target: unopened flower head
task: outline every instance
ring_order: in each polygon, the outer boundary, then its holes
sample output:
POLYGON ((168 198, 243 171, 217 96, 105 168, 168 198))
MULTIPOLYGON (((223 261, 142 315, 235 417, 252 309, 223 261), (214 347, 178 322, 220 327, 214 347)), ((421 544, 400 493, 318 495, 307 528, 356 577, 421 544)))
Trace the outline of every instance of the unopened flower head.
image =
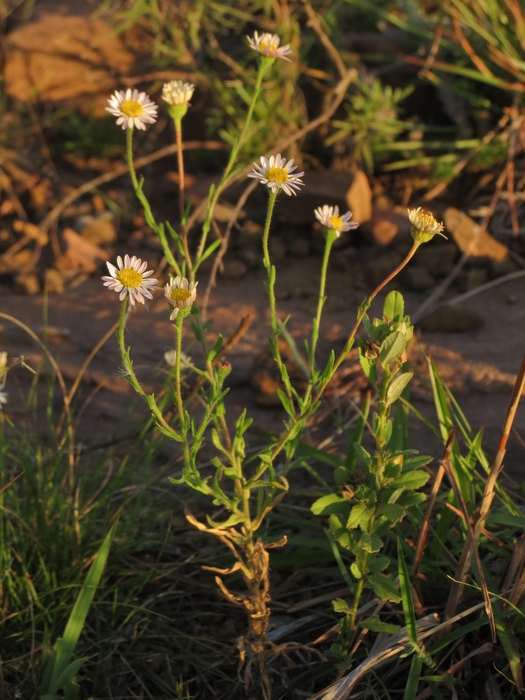
POLYGON ((349 221, 352 217, 352 212, 348 211, 344 214, 340 216, 338 206, 331 206, 325 205, 315 210, 315 215, 319 222, 328 229, 333 230, 338 237, 344 232, 355 229, 359 226, 359 223, 349 221))
POLYGON ((304 184, 300 178, 304 175, 304 172, 291 174, 298 167, 293 165, 294 160, 287 161, 280 153, 275 156, 272 155, 268 160, 265 156, 261 157, 261 166, 254 163, 254 170, 248 174, 248 177, 259 179, 261 183, 267 185, 270 190, 275 193, 282 189, 288 195, 296 194, 295 190, 299 190, 304 184))
POLYGON ((263 56, 270 59, 281 58, 288 61, 291 60, 285 57, 292 54, 289 43, 280 47, 280 39, 277 35, 269 33, 264 33, 259 36, 258 32, 256 31, 253 37, 247 37, 249 43, 251 48, 263 56))
POLYGON ((164 84, 162 92, 162 99, 169 105, 184 105, 189 103, 192 97, 195 87, 193 84, 179 80, 175 80, 164 84))
POLYGON ((411 232, 412 236, 417 243, 423 243, 429 241, 437 234, 441 235, 446 238, 443 233, 444 228, 444 224, 437 221, 431 213, 424 212, 423 208, 419 207, 415 209, 408 209, 408 216, 412 226, 411 232))
POLYGON ((117 118, 117 125, 122 125, 122 130, 136 128, 145 130, 147 124, 156 123, 158 106, 153 103, 145 92, 140 92, 136 89, 129 88, 125 91, 116 91, 108 101, 109 106, 105 109, 117 118))
POLYGON ((169 320, 174 320, 177 316, 180 310, 187 310, 184 315, 187 315, 196 298, 197 289, 196 289, 198 282, 189 282, 187 278, 177 276, 171 279, 170 283, 166 284, 164 290, 165 295, 169 303, 174 307, 169 320))
POLYGON ((158 280, 151 277, 153 270, 146 271, 147 262, 143 261, 135 256, 131 258, 126 254, 123 261, 120 255, 117 259, 118 268, 109 262, 106 262, 110 275, 101 277, 105 286, 119 294, 119 298, 122 302, 128 295, 132 306, 137 300, 141 303, 145 303, 144 297, 151 299, 153 298, 150 290, 157 286, 158 280))

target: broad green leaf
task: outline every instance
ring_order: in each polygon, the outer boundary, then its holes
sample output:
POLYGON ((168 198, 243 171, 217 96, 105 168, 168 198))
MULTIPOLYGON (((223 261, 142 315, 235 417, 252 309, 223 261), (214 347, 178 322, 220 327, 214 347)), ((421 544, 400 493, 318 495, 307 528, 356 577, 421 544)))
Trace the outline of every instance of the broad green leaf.
POLYGON ((414 470, 425 466, 430 463, 433 459, 433 457, 426 455, 420 455, 416 454, 405 459, 403 465, 403 471, 406 472, 414 470))
POLYGON ((359 567, 356 562, 355 562, 351 564, 350 569, 351 572, 354 577, 358 580, 362 578, 362 573, 359 567))
POLYGON ((407 372, 402 374, 395 378, 388 388, 386 398, 387 404, 390 405, 394 403, 401 395, 403 391, 409 383, 413 376, 413 372, 407 372))
POLYGON ((374 534, 370 535, 369 533, 363 533, 359 541, 359 545, 363 551, 370 553, 376 552, 380 550, 383 546, 383 542, 380 537, 374 534))
POLYGON ((333 513, 337 513, 341 511, 341 505, 349 503, 346 499, 336 494, 332 493, 322 497, 313 503, 311 507, 312 512, 316 515, 325 515, 333 513))
POLYGON ((403 519, 406 513, 405 509, 397 503, 387 503, 379 506, 379 515, 383 516, 387 518, 393 523, 395 523, 403 519))
POLYGON ((341 598, 337 598, 332 601, 333 608, 335 612, 350 614, 351 613, 351 609, 347 602, 341 598))
POLYGON ((407 473, 404 473, 394 479, 390 485, 394 488, 404 486, 408 490, 415 490, 420 488, 427 482, 430 477, 430 474, 422 470, 415 470, 407 473))
POLYGON ((404 317, 404 300, 402 295, 396 291, 391 291, 385 299, 383 310, 383 317, 386 322, 399 321, 404 317))
POLYGON ((380 599, 398 603, 401 599, 395 582, 390 578, 381 574, 371 574, 368 578, 368 582, 374 592, 380 599))
POLYGON ((277 393, 283 407, 288 414, 293 418, 295 418, 295 411, 292 403, 281 389, 277 388, 277 393))
POLYGON ((383 342, 379 351, 379 359, 382 365, 385 366, 389 365, 396 361, 401 356, 405 349, 406 345, 406 341, 405 336, 401 333, 396 331, 387 337, 383 342))
POLYGON ((369 508, 366 503, 359 503, 352 507, 347 523, 347 529, 354 529, 358 527, 363 528, 368 522, 373 513, 373 510, 369 508))
POLYGON ((389 557, 383 556, 377 556, 373 558, 368 562, 368 567, 369 573, 380 573, 386 569, 389 565, 390 561, 389 557))
POLYGON ((375 632, 383 632, 389 634, 395 634, 399 632, 402 626, 394 624, 391 624, 381 621, 378 616, 374 615, 363 620, 358 624, 363 628, 375 632))

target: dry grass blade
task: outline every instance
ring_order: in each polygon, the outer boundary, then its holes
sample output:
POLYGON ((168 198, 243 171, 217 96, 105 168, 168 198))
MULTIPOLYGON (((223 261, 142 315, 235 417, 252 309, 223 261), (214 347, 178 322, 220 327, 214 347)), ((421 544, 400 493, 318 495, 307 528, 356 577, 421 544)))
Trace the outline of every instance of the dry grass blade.
POLYGON ((21 477, 24 473, 24 471, 20 472, 9 480, 7 483, 0 487, 0 494, 2 493, 21 477))
POLYGON ((455 478, 453 468, 450 460, 443 460, 443 465, 453 489, 457 500, 460 505, 464 515, 464 518, 468 528, 468 534, 467 541, 470 541, 471 550, 475 557, 479 573, 481 587, 485 604, 485 609, 490 622, 491 634, 493 643, 496 643, 497 637, 495 621, 487 585, 485 579, 481 562, 476 545, 477 540, 474 537, 474 530, 467 507, 458 484, 455 478))
MULTIPOLYGON (((475 548, 485 521, 488 515, 494 498, 496 481, 503 466, 503 461, 506 451, 507 442, 510 434, 518 406, 525 384, 525 357, 524 355, 521 365, 513 390, 503 427, 497 452, 485 485, 483 497, 472 533, 468 534, 454 578, 459 582, 464 581, 470 567, 473 548, 475 548)), ((459 583, 453 583, 445 610, 445 619, 454 615, 461 596, 463 586, 459 583)))
MULTIPOLYGON (((417 579, 418 572, 422 557, 428 533, 430 517, 440 488, 445 471, 443 464, 444 461, 449 459, 452 449, 452 442, 455 435, 455 430, 452 430, 446 442, 443 459, 438 468, 427 504, 421 527, 414 557, 414 561, 412 573, 413 578, 417 579)), ((420 593, 418 590, 418 595, 421 601, 420 593)))

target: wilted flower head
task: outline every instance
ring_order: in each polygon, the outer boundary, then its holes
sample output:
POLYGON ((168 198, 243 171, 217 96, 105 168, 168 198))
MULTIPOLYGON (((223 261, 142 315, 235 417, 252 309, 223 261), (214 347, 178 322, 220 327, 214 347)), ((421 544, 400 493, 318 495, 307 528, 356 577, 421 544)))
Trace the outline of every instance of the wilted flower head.
POLYGON ((419 207, 415 209, 408 209, 408 216, 412 226, 411 232, 412 236, 416 242, 421 243, 428 242, 437 234, 441 235, 446 238, 443 233, 444 228, 444 224, 438 222, 431 213, 424 212, 422 208, 419 207))
POLYGON ((159 280, 149 277, 153 274, 153 270, 145 271, 148 263, 134 256, 131 258, 126 254, 123 261, 120 255, 117 258, 118 269, 108 261, 106 263, 111 276, 103 276, 104 285, 118 293, 121 301, 128 295, 132 306, 137 300, 141 303, 145 303, 144 297, 153 298, 150 289, 154 288, 159 280))
POLYGON ((315 215, 319 222, 328 229, 334 230, 338 238, 342 232, 355 229, 359 226, 359 223, 350 221, 352 215, 352 211, 347 211, 344 215, 340 215, 338 206, 331 206, 325 205, 315 210, 315 215))
POLYGON ((114 116, 118 117, 117 121, 117 125, 122 125, 123 130, 136 128, 145 130, 146 124, 150 124, 156 122, 158 106, 153 103, 145 92, 140 92, 136 89, 129 88, 125 91, 116 91, 108 101, 109 106, 105 109, 114 116))
POLYGON ((298 167, 293 165, 294 161, 293 159, 287 162, 285 158, 278 154, 275 156, 272 155, 268 160, 265 156, 261 157, 261 166, 254 163, 254 170, 247 176, 258 179, 264 184, 274 193, 281 189, 288 195, 296 194, 295 189, 299 190, 304 184, 300 179, 304 172, 290 174, 298 167))
MULTIPOLYGON (((171 348, 166 350, 164 354, 164 360, 169 366, 174 367, 176 363, 177 357, 177 351, 171 348)), ((181 364, 186 365, 192 365, 192 357, 183 352, 181 352, 180 360, 181 358, 181 364)))
POLYGON ((195 87, 193 84, 179 80, 174 80, 164 84, 162 92, 162 97, 165 102, 170 105, 181 105, 188 104, 192 97, 195 87))
POLYGON ((164 290, 165 295, 169 303, 174 307, 169 320, 173 320, 177 317, 179 310, 190 309, 196 298, 196 289, 198 282, 190 282, 184 277, 177 276, 171 279, 170 283, 166 284, 164 290))
POLYGON ((280 47, 280 39, 276 34, 264 33, 260 36, 256 30, 253 37, 247 37, 249 43, 251 48, 256 51, 264 57, 273 59, 278 58, 282 58, 285 60, 290 60, 285 57, 293 53, 289 44, 280 47))

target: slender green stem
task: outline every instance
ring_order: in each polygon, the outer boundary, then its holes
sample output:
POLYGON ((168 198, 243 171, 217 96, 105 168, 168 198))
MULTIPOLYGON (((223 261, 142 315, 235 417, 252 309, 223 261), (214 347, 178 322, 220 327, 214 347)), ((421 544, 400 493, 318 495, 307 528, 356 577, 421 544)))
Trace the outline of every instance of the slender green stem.
POLYGON ((179 211, 182 230, 181 235, 183 246, 186 265, 188 273, 191 273, 192 267, 192 263, 188 245, 187 235, 187 231, 184 214, 185 208, 185 200, 184 196, 185 190, 185 179, 184 164, 182 144, 182 117, 174 118, 176 139, 178 166, 179 184, 179 211))
POLYGON ((346 358, 353 345, 357 331, 369 307, 374 299, 381 291, 410 261, 421 244, 420 242, 414 241, 412 247, 407 255, 404 259, 375 289, 362 306, 358 315, 355 323, 350 332, 343 350, 335 362, 332 372, 320 383, 312 400, 288 427, 288 428, 281 436, 280 440, 273 448, 269 456, 272 462, 288 442, 290 436, 295 430, 297 425, 307 417, 311 409, 311 405, 317 403, 339 367, 346 358))
POLYGON ((143 389, 134 372, 128 351, 125 345, 125 331, 128 307, 128 297, 126 297, 121 304, 118 333, 118 342, 124 369, 126 376, 136 392, 144 398, 148 404, 156 420, 167 432, 172 434, 176 440, 180 441, 180 436, 166 421, 157 405, 153 395, 147 395, 143 389))
POLYGON ((175 389, 177 406, 182 429, 184 422, 184 408, 182 399, 181 384, 181 363, 182 341, 182 331, 183 317, 180 311, 177 316, 175 325, 176 331, 176 345, 175 378, 175 389))
MULTIPOLYGON (((279 189, 274 192, 270 191, 266 221, 263 236, 263 262, 266 269, 268 278, 267 287, 270 309, 270 317, 273 341, 274 341, 274 356, 282 376, 283 363, 279 348, 279 330, 277 320, 275 292, 275 284, 276 272, 275 268, 271 263, 269 251, 269 234, 274 207, 279 189)), ((288 398, 292 401, 292 394, 289 386, 285 381, 285 388, 288 398)))
POLYGON ((127 161, 133 185, 135 192, 138 188, 138 183, 134 166, 133 159, 133 154, 132 141, 133 129, 131 128, 126 129, 127 145, 127 161))
POLYGON ((220 182, 215 189, 210 203, 208 207, 207 216, 202 229, 202 234, 197 253, 196 262, 198 263, 204 251, 208 233, 211 227, 211 221, 216 204, 226 184, 237 159, 240 150, 244 144, 249 126, 253 115, 254 108, 260 93, 263 77, 266 70, 272 62, 263 58, 260 62, 253 95, 249 106, 247 115, 242 132, 233 145, 228 162, 220 182))
POLYGON ((310 351, 310 371, 312 374, 315 369, 315 357, 316 347, 319 336, 319 331, 322 312, 326 298, 325 294, 327 270, 331 249, 334 242, 338 236, 337 232, 332 229, 327 229, 326 240, 321 272, 318 301, 316 315, 314 319, 312 333, 312 339, 310 351))

